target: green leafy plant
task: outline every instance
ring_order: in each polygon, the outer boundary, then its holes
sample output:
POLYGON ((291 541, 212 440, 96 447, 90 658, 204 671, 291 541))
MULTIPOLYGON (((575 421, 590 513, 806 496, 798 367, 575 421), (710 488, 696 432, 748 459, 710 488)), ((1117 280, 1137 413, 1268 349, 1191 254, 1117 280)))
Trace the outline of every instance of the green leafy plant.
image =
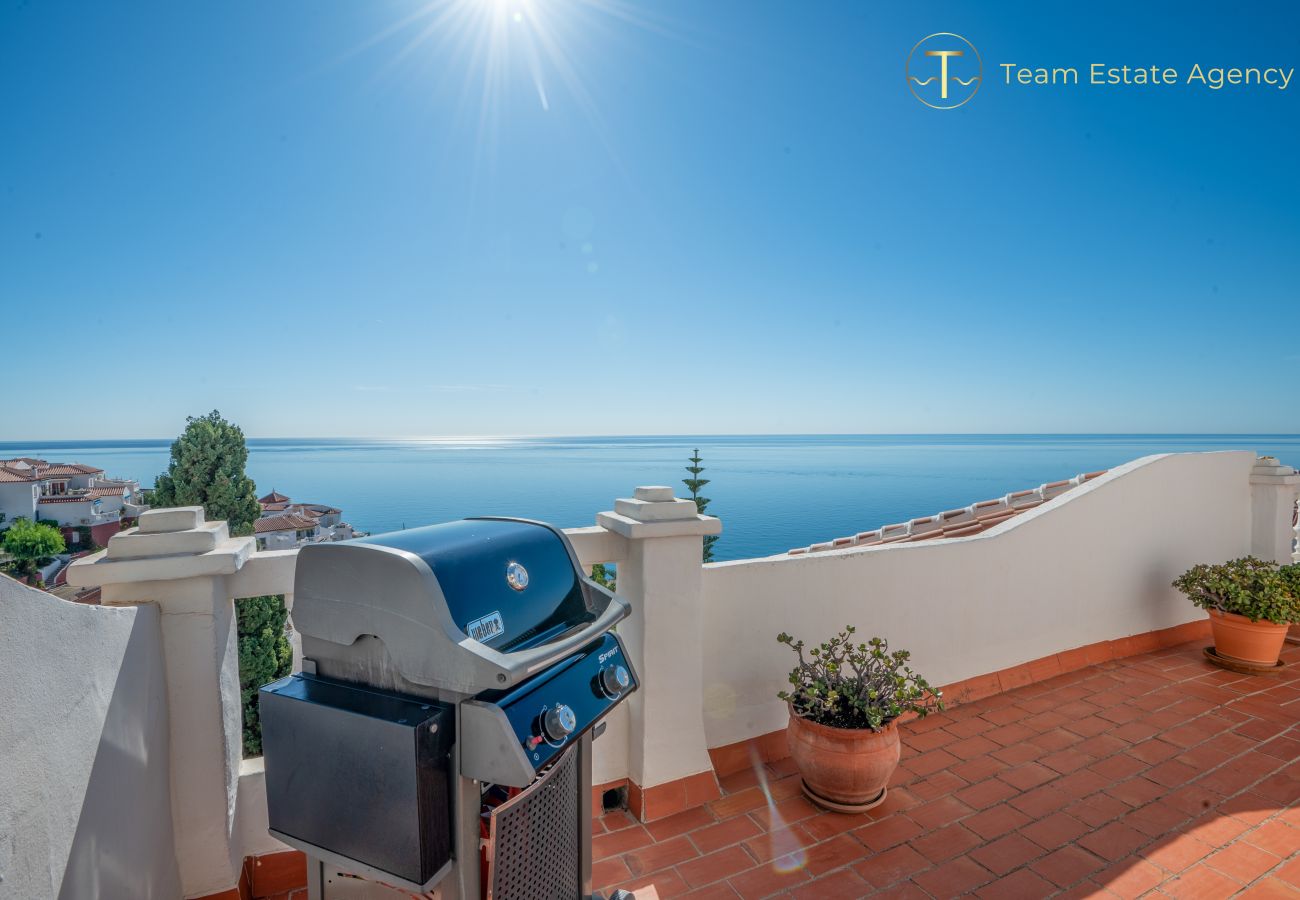
POLYGON ((853 643, 855 628, 848 625, 844 631, 805 653, 805 643, 785 633, 778 635, 778 641, 791 647, 798 657, 798 664, 788 676, 793 690, 779 692, 778 696, 792 705, 795 715, 823 725, 839 728, 868 728, 880 730, 893 720, 909 712, 923 717, 934 711, 943 709, 942 694, 907 665, 911 653, 905 650, 890 651, 886 639, 875 637, 864 643, 853 643))
POLYGON ((1187 571, 1171 584, 1200 608, 1244 616, 1254 621, 1264 621, 1276 624, 1300 623, 1300 573, 1291 572, 1296 566, 1281 566, 1249 556, 1219 564, 1198 564, 1187 571))
POLYGON ((21 575, 27 576, 35 573, 38 563, 65 551, 65 542, 58 528, 19 517, 4 532, 2 549, 12 557, 15 569, 21 575))
POLYGON ((616 591, 616 571, 601 563, 597 563, 592 566, 591 576, 592 580, 611 591, 616 591))
POLYGON ((243 755, 249 757, 261 755, 262 749, 258 696, 259 687, 290 674, 292 662, 292 650, 285 633, 287 614, 282 595, 270 595, 238 600, 236 604, 239 662, 243 723, 243 755))

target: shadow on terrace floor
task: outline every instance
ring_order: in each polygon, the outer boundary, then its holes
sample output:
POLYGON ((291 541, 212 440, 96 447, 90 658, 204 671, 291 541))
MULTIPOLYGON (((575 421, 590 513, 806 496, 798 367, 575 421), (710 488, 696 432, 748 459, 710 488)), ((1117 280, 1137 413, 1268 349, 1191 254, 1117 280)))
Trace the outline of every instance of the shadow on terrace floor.
POLYGON ((773 802, 770 806, 754 771, 723 778, 723 798, 643 827, 622 812, 595 821, 596 888, 626 887, 641 897, 758 898, 777 894, 817 900, 874 895, 945 898, 969 893, 1000 898, 1167 895, 1178 897, 1300 897, 1300 647, 1288 644, 1281 675, 1253 677, 1232 674, 1208 665, 1196 643, 1095 666, 962 706, 905 727, 903 760, 885 805, 863 816, 823 813, 804 800, 788 760, 763 767, 773 802))

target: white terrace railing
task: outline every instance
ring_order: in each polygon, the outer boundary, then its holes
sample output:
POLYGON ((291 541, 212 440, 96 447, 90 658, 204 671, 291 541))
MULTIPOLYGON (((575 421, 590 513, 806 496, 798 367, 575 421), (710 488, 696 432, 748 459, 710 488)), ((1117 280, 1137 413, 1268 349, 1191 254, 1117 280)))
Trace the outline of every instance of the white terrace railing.
MULTIPOLYGON (((642 488, 587 527, 566 531, 582 564, 617 563, 619 591, 634 611, 618 628, 643 685, 616 713, 595 748, 595 780, 599 786, 626 784, 633 811, 649 820, 717 797, 716 772, 752 751, 779 755, 786 710, 776 697, 790 663, 774 635, 783 630, 818 641, 849 622, 913 651, 913 663, 935 683, 950 684, 1021 666, 1082 645, 1108 641, 1136 646, 1128 637, 1188 623, 1200 615, 1168 585, 1188 565, 1251 553, 1283 561, 1292 557, 1300 475, 1274 460, 1237 452, 1151 457, 1121 466, 975 535, 843 548, 701 565, 701 538, 721 527, 664 488, 642 488)), ((147 510, 136 527, 113 537, 107 550, 71 565, 69 584, 102 586, 103 608, 80 607, 0 581, 0 589, 22 593, 0 604, 0 635, 26 635, 0 663, 26 686, 10 720, 32 724, 0 774, 0 790, 60 792, 64 800, 23 804, 14 822, 0 821, 0 832, 18 836, 4 886, 18 896, 48 894, 51 871, 40 860, 89 859, 111 842, 121 872, 85 864, 84 878, 113 879, 111 894, 202 897, 234 888, 244 859, 283 848, 269 837, 261 761, 241 759, 241 710, 234 599, 284 593, 291 614, 296 550, 255 552, 254 538, 231 538, 223 522, 205 522, 200 508, 147 510), (67 729, 93 711, 89 735, 67 729)))

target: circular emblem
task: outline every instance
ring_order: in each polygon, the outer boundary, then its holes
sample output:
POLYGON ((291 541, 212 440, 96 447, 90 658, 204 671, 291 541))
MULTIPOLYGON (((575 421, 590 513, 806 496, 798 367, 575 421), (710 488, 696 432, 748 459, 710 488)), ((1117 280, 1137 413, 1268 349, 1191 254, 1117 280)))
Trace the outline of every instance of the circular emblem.
POLYGON ((529 574, 525 567, 516 562, 510 562, 507 567, 506 572, 506 579, 510 587, 517 591, 523 591, 529 585, 529 574))
POLYGON ((914 46, 906 61, 905 74, 909 89, 920 102, 935 109, 951 109, 963 105, 973 97, 982 83, 982 60, 976 48, 966 39, 953 33, 937 33, 925 37, 914 46))

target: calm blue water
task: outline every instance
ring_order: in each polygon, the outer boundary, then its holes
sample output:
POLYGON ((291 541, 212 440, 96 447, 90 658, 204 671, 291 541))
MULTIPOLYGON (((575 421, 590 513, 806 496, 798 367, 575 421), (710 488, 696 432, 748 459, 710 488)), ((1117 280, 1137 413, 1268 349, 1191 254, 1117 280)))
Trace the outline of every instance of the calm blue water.
MULTIPOLYGON (((478 514, 526 516, 569 526, 594 524, 594 515, 642 484, 670 484, 679 489, 689 451, 699 445, 712 483, 704 491, 713 501, 708 512, 722 516, 725 531, 715 550, 720 560, 765 555, 935 512, 1160 452, 1248 449, 1300 466, 1300 435, 943 435, 895 436, 803 436, 591 437, 448 441, 407 441, 348 439, 251 439, 249 468, 260 495, 275 489, 298 500, 328 503, 343 508, 346 519, 359 529, 377 532, 478 514)), ((149 485, 167 464, 169 441, 106 441, 0 442, 0 458, 22 455, 89 463, 149 485)))

